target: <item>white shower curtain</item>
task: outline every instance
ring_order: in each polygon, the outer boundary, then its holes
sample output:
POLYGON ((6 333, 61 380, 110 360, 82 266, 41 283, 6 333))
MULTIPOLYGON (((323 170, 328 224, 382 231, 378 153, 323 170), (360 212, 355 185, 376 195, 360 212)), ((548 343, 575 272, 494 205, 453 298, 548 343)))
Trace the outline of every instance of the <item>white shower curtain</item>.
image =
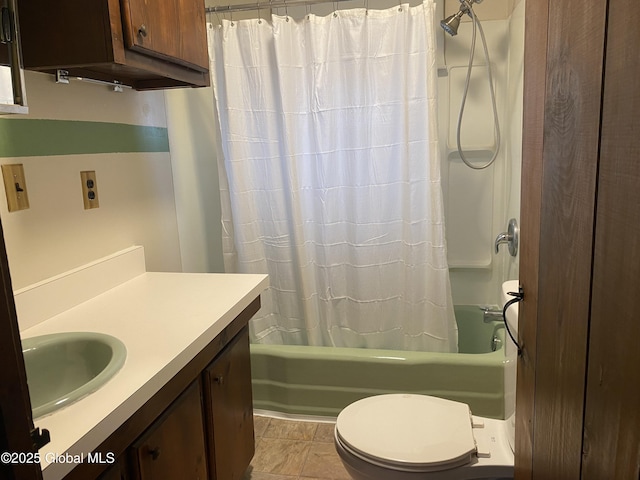
POLYGON ((223 158, 220 163, 225 265, 228 272, 269 273, 271 286, 263 298, 263 307, 251 324, 252 341, 263 343, 361 347, 451 352, 457 350, 457 329, 453 312, 447 263, 436 123, 434 1, 415 7, 404 5, 387 10, 341 10, 326 17, 308 15, 301 21, 274 15, 271 22, 254 20, 228 21, 209 29, 212 80, 219 114, 223 158))

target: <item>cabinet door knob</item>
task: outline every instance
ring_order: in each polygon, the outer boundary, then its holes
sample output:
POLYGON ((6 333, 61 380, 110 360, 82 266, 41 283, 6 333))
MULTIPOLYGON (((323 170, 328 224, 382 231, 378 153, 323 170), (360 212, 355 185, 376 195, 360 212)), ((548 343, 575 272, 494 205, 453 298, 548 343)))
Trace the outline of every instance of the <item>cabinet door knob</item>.
POLYGON ((222 375, 218 375, 214 377, 214 382, 220 385, 222 385, 224 382, 224 376, 222 375))
POLYGON ((156 448, 149 448, 148 452, 153 460, 156 460, 160 455, 161 451, 159 447, 154 447, 156 448))
POLYGON ((139 28, 138 33, 140 36, 145 37, 147 36, 147 29, 146 25, 142 24, 139 28))

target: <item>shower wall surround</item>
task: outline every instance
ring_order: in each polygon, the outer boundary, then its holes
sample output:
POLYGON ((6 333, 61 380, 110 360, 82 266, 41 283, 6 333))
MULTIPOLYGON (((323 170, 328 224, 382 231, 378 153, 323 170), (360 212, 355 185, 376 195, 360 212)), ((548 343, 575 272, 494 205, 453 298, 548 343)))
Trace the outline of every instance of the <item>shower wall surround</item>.
MULTIPOLYGON (((502 140, 496 163, 484 170, 471 170, 463 164, 457 151, 456 134, 459 110, 467 70, 472 28, 470 22, 462 23, 456 37, 444 36, 444 58, 445 68, 441 68, 439 80, 440 145, 443 157, 443 179, 452 288, 455 304, 498 304, 498 292, 503 280, 517 278, 517 258, 510 257, 504 248, 496 255, 493 248, 496 235, 506 230, 508 218, 519 218, 522 111, 522 83, 524 39, 524 0, 520 0, 515 5, 508 18, 483 21, 478 11, 486 35, 494 79, 502 140)), ((466 158, 485 164, 494 150, 494 130, 485 59, 478 33, 469 92, 462 123, 461 142, 466 158)))

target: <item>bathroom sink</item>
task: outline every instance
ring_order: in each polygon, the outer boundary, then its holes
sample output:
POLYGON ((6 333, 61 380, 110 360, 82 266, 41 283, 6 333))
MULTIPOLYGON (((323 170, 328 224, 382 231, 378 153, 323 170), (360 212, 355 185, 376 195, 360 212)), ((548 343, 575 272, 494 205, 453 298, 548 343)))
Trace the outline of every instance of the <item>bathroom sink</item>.
POLYGON ((111 335, 89 332, 66 332, 23 339, 22 346, 34 419, 69 405, 98 389, 117 373, 124 363, 126 356, 126 347, 121 341, 111 335))

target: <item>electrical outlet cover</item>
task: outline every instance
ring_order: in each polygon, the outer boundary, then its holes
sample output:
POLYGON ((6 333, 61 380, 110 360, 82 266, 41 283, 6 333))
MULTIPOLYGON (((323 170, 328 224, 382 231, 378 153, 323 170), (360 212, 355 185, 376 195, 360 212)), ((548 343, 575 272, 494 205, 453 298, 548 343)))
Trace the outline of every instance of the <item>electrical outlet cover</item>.
POLYGON ((99 207, 99 202, 96 175, 95 171, 81 171, 82 188, 84 209, 93 209, 99 207))

